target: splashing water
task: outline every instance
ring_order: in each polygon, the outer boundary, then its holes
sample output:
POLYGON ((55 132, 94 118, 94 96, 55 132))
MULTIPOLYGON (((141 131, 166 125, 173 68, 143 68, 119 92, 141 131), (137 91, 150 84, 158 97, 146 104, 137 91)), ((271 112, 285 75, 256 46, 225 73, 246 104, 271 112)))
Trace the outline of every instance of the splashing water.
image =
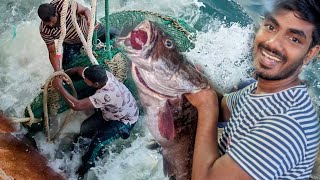
POLYGON ((229 92, 242 79, 250 76, 249 71, 251 67, 251 59, 250 52, 252 36, 252 27, 248 26, 243 28, 239 26, 239 24, 235 23, 229 27, 221 26, 216 30, 212 30, 212 29, 205 33, 201 32, 198 35, 198 39, 196 43, 196 47, 187 53, 187 57, 195 64, 200 65, 202 70, 207 76, 218 90, 222 92, 229 92))

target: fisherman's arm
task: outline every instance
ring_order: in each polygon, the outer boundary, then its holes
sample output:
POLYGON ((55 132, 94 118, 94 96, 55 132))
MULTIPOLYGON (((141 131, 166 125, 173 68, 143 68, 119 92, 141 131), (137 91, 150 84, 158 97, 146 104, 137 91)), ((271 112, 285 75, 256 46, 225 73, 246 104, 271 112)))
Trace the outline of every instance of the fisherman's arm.
POLYGON ((195 145, 193 159, 192 176, 192 180, 222 179, 252 179, 240 166, 227 155, 220 157, 218 147, 217 126, 219 115, 219 101, 216 93, 210 89, 206 89, 199 92, 195 94, 190 94, 186 95, 189 101, 197 108, 198 112, 198 123, 197 127, 195 145))
POLYGON ((59 71, 60 69, 60 62, 56 55, 56 51, 55 44, 53 43, 49 44, 47 44, 48 54, 49 52, 49 58, 52 66, 54 70, 55 71, 59 71))
POLYGON ((63 86, 62 82, 63 82, 61 78, 55 78, 55 80, 53 82, 54 87, 63 95, 71 109, 78 111, 86 110, 90 109, 94 109, 94 107, 89 98, 86 98, 79 100, 71 95, 63 86))
POLYGON ((80 15, 84 15, 88 23, 88 27, 90 25, 91 19, 91 12, 88 8, 83 6, 79 3, 77 3, 77 14, 80 15))
POLYGON ((217 121, 222 122, 227 122, 231 116, 231 113, 227 105, 227 97, 222 95, 223 94, 217 91, 215 91, 218 99, 219 105, 220 103, 219 110, 219 120, 217 121))
POLYGON ((71 68, 65 71, 65 72, 68 76, 72 76, 77 75, 81 77, 82 77, 82 72, 83 74, 84 67, 73 67, 75 68, 71 68))
POLYGON ((219 122, 225 122, 229 121, 230 116, 231 118, 231 113, 227 105, 227 97, 225 96, 223 96, 219 102, 220 102, 219 115, 219 122))

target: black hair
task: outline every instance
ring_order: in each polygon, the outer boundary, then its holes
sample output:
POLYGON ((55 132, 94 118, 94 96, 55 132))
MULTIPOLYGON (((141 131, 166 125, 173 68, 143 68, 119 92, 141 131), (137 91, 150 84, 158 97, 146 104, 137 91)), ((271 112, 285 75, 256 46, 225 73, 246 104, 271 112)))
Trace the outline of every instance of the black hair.
POLYGON ((101 67, 103 66, 96 65, 92 65, 85 69, 83 73, 84 73, 85 78, 89 79, 90 81, 94 83, 98 82, 99 83, 103 83, 107 82, 108 79, 105 68, 101 67))
POLYGON ((38 15, 42 21, 46 22, 50 22, 50 18, 56 16, 56 11, 55 7, 50 4, 46 3, 45 4, 41 4, 38 9, 38 15))
MULTIPOLYGON (((300 19, 304 20, 314 25, 315 29, 312 34, 312 42, 310 46, 310 48, 314 47, 315 45, 319 45, 320 41, 320 1, 318 0, 275 0, 273 6, 273 10, 271 11, 276 12, 282 10, 294 11, 300 19)), ((267 12, 266 15, 270 14, 270 12, 267 12)))

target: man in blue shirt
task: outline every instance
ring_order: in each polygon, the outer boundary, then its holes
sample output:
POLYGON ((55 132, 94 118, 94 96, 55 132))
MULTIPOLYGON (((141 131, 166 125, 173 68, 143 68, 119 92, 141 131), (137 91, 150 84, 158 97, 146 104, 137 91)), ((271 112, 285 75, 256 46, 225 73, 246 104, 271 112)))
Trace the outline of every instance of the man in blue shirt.
POLYGON ((320 0, 275 0, 272 11, 267 13, 255 38, 253 52, 255 71, 258 81, 237 92, 227 95, 220 101, 216 92, 209 89, 193 94, 185 95, 198 110, 198 122, 193 161, 192 180, 209 179, 309 179, 317 155, 320 139, 320 128, 315 108, 313 106, 306 86, 299 80, 298 76, 303 66, 319 53, 320 13, 320 0), (217 124, 219 118, 230 121, 225 128, 221 138, 217 142, 217 124))

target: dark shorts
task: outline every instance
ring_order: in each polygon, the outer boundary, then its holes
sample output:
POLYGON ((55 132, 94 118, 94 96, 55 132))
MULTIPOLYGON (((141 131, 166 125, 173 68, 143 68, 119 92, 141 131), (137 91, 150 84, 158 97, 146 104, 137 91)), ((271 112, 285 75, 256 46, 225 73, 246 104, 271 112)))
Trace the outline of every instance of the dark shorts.
POLYGON ((82 158, 82 165, 78 172, 81 176, 88 170, 94 166, 94 161, 99 157, 103 156, 103 151, 105 146, 111 144, 115 140, 119 138, 126 139, 130 136, 130 132, 134 126, 134 124, 130 125, 129 123, 125 124, 119 121, 111 120, 107 121, 103 119, 101 111, 98 111, 84 121, 81 125, 80 132, 80 136, 83 137, 92 139, 88 150, 82 158))
POLYGON ((95 136, 100 135, 112 134, 119 133, 120 137, 124 139, 126 139, 129 137, 131 129, 133 128, 134 124, 133 125, 127 124, 121 123, 123 122, 113 120, 107 121, 104 119, 100 110, 99 110, 94 113, 94 114, 84 121, 81 125, 80 132, 81 137, 92 138, 95 136))

